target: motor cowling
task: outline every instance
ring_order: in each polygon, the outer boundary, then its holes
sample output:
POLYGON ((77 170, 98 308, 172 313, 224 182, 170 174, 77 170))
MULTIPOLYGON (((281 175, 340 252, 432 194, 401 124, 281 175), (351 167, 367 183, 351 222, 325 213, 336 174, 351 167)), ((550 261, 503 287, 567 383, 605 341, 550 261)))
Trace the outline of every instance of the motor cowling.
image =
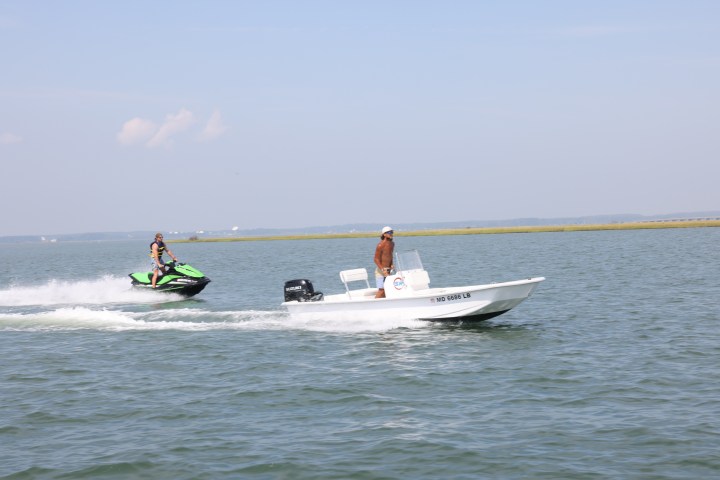
POLYGON ((323 296, 322 292, 315 292, 312 283, 306 279, 297 279, 285 282, 284 291, 284 297, 286 302, 291 301, 305 302, 322 300, 323 296))

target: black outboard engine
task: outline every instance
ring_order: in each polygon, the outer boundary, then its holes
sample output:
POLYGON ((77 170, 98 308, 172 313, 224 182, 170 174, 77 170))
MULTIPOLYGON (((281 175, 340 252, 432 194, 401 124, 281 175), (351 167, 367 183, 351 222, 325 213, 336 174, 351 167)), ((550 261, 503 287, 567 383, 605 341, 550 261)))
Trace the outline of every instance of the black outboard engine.
POLYGON ((291 301, 297 301, 301 302, 316 301, 322 300, 323 296, 322 292, 315 292, 312 284, 309 280, 303 279, 297 279, 285 282, 284 291, 284 297, 286 302, 291 301))

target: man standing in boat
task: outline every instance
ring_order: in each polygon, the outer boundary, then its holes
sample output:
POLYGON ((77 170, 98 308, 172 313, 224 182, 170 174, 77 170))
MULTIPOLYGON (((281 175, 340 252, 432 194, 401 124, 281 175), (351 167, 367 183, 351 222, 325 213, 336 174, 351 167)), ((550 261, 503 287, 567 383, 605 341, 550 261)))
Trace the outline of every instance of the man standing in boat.
POLYGON ((375 298, 385 298, 384 281, 394 267, 393 262, 394 243, 393 240, 393 229, 386 225, 382 230, 380 240, 376 248, 374 259, 376 266, 375 274, 378 291, 375 298))

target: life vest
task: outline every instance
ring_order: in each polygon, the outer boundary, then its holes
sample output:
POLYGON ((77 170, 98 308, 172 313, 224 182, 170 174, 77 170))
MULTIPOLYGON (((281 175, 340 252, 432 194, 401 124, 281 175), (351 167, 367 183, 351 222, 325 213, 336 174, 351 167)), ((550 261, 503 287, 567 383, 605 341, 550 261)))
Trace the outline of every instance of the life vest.
POLYGON ((161 259, 164 252, 166 248, 164 242, 160 241, 161 242, 155 241, 150 244, 150 257, 153 257, 153 245, 157 244, 158 249, 158 259, 161 259))

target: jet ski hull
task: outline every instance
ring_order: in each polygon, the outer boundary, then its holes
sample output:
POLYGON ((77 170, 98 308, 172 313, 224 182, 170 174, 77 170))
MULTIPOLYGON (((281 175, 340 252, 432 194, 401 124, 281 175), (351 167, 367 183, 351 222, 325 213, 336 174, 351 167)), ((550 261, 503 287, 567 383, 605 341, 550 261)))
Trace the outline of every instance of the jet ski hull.
POLYGON ((166 263, 168 269, 166 273, 158 277, 155 288, 152 287, 152 272, 142 272, 129 274, 132 280, 131 285, 133 288, 153 291, 153 292, 172 293, 187 297, 191 297, 201 292, 211 280, 201 272, 190 265, 171 262, 166 263))
POLYGON ((177 282, 172 282, 162 285, 158 285, 153 289, 151 283, 142 283, 134 281, 132 283, 133 288, 165 293, 173 293, 181 295, 185 297, 190 297, 198 294, 204 289, 211 280, 206 278, 205 279, 191 283, 177 282))

